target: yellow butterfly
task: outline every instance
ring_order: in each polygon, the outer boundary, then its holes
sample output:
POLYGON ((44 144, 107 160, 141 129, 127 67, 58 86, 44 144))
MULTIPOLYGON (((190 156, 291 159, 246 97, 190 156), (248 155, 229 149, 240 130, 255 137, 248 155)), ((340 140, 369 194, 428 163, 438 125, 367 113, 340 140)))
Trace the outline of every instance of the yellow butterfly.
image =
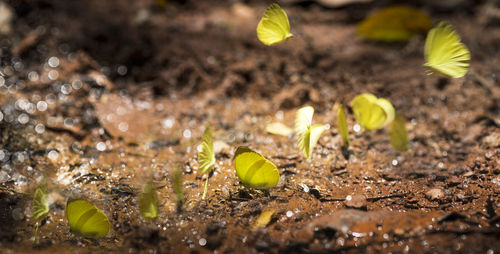
POLYGON ((72 232, 74 232, 90 238, 100 238, 106 236, 109 231, 109 222, 105 214, 91 203, 85 200, 75 200, 67 202, 66 213, 66 217, 69 223, 72 232))
POLYGON ((33 213, 35 220, 38 220, 42 218, 48 214, 49 210, 48 189, 47 181, 45 177, 44 177, 39 184, 35 192, 32 204, 33 213))
MULTIPOLYGON (((198 160, 200 167, 200 174, 204 174, 210 171, 214 167, 215 163, 215 155, 213 145, 213 138, 209 126, 207 125, 203 134, 201 146, 201 150, 198 153, 198 160)), ((207 176, 205 184, 204 192, 201 199, 205 200, 208 187, 208 176, 207 176)))
POLYGON ((316 145, 321 135, 325 129, 325 126, 321 124, 312 125, 312 119, 314 112, 314 108, 310 106, 305 106, 297 111, 296 115, 295 124, 295 131, 299 136, 298 141, 298 145, 302 152, 307 159, 311 159, 314 146, 316 145))
POLYGON ((408 142, 406 126, 405 127, 405 122, 404 118, 400 114, 396 114, 396 116, 390 127, 389 131, 390 137, 390 142, 394 149, 398 151, 404 151, 408 150, 409 146, 408 142))
POLYGON ((32 203, 32 207, 34 218, 37 222, 35 232, 34 241, 36 242, 37 237, 38 235, 38 231, 40 223, 38 221, 47 215, 49 211, 49 200, 47 179, 44 176, 43 178, 36 189, 32 203))
POLYGON ((344 147, 348 147, 350 142, 349 137, 349 135, 347 125, 346 116, 342 104, 340 104, 340 105, 337 112, 337 125, 339 133, 342 138, 344 147))
POLYGON ((424 66, 430 67, 442 73, 454 78, 458 78, 462 77, 467 73, 470 57, 470 52, 464 44, 460 42, 460 38, 450 25, 444 22, 440 22, 436 27, 430 30, 427 36, 425 44, 425 54, 426 62, 424 66))
POLYGON ((246 147, 240 146, 242 147, 238 147, 235 153, 234 162, 236 172, 239 179, 241 183, 245 186, 257 189, 268 189, 276 186, 279 181, 280 177, 277 167, 270 161, 258 153, 246 147))
POLYGON ((173 178, 173 186, 174 192, 176 196, 177 200, 177 210, 180 211, 184 202, 183 184, 182 173, 180 166, 177 166, 174 171, 173 178))
POLYGON ((285 12, 276 2, 267 7, 263 17, 258 24, 257 29, 257 35, 259 39, 263 44, 268 45, 273 45, 284 41, 294 36, 290 31, 290 27, 288 18, 285 12))
POLYGON ((366 39, 385 41, 408 41, 415 33, 426 32, 432 27, 432 21, 428 15, 417 9, 411 7, 395 5, 397 6, 393 6, 387 7, 378 11, 361 22, 358 26, 356 31, 358 35, 366 39))
POLYGON ((200 167, 200 173, 203 174, 207 173, 208 171, 212 169, 215 164, 215 155, 213 147, 213 138, 211 132, 210 127, 207 125, 203 134, 202 138, 201 149, 198 153, 198 160, 200 167))
POLYGON ((158 198, 156 189, 154 184, 152 180, 149 180, 145 185, 139 197, 139 210, 141 214, 144 218, 151 219, 153 219, 157 217, 159 208, 158 207, 158 198))
POLYGON ((365 93, 357 96, 351 101, 351 105, 356 119, 364 129, 370 130, 379 129, 385 126, 393 121, 395 114, 394 108, 391 103, 387 100, 383 98, 378 98, 372 94, 365 93))

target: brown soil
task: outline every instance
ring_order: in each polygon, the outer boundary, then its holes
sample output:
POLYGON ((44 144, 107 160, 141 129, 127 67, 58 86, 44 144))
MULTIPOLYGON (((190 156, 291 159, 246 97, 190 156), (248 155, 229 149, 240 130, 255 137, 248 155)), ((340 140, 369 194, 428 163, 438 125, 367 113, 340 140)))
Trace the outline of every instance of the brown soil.
POLYGON ((256 38, 255 27, 269 1, 169 1, 164 9, 149 0, 104 1, 98 0, 75 1, 15 0, 7 2, 15 11, 11 35, 0 37, 1 59, 0 108, 4 118, 0 122, 0 247, 4 253, 30 252, 55 253, 67 252, 232 253, 322 253, 326 252, 495 253, 500 252, 500 64, 500 24, 490 1, 458 1, 453 8, 432 5, 431 1, 409 1, 431 15, 435 21, 446 20, 453 24, 470 50, 472 57, 470 70, 464 79, 452 79, 427 74, 423 64, 423 36, 417 36, 405 44, 372 43, 357 38, 354 32, 356 25, 364 16, 392 2, 378 1, 334 7, 309 1, 280 1, 289 15, 294 38, 277 46, 264 46, 256 38), (337 103, 348 105, 353 97, 365 91, 389 99, 406 119, 411 149, 406 153, 395 152, 389 143, 387 130, 359 133, 351 131, 355 121, 351 111, 347 113, 352 144, 347 157, 341 150, 335 123, 337 103), (232 164, 234 149, 243 144, 260 152, 276 164, 282 177, 278 186, 265 192, 246 189, 240 186, 232 164), (267 123, 279 121, 292 127, 296 110, 303 105, 313 105, 316 110, 313 122, 332 125, 321 138, 310 163, 299 154, 294 137, 273 136, 264 132, 267 123), (82 196, 91 201, 106 213, 113 228, 106 238, 90 240, 71 234, 64 213, 67 197, 82 196), (217 167, 210 177, 207 201, 200 201, 205 177, 198 174, 197 149, 205 124, 210 124, 217 142, 217 167), (33 244, 34 222, 30 206, 37 181, 44 174, 49 177, 52 203, 50 213, 41 226, 39 243, 33 244), (151 176, 159 190, 160 216, 154 223, 140 219, 136 200, 143 185, 151 176), (173 170, 179 164, 183 171, 185 202, 181 211, 177 211, 172 185, 173 170), (275 209, 271 222, 264 228, 252 230, 261 211, 275 209))

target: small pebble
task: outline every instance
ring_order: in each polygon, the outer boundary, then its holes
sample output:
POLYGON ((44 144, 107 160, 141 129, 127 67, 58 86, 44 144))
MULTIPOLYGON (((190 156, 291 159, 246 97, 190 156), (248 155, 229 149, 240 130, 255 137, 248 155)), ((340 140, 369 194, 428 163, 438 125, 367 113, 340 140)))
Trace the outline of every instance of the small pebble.
POLYGON ((426 197, 430 200, 442 200, 440 199, 444 198, 444 191, 442 189, 438 188, 434 188, 432 189, 431 189, 425 193, 426 197))
POLYGON ((349 208, 362 209, 366 209, 367 205, 367 201, 365 196, 363 195, 353 194, 355 195, 351 195, 347 196, 345 202, 344 200, 344 205, 349 208))

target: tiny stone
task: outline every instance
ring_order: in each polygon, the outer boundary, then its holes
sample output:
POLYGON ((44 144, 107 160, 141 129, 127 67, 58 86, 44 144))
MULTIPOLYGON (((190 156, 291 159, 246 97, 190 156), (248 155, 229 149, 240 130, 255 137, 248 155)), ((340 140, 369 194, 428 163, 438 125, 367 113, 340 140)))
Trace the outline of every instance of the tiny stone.
POLYGON ((355 195, 351 195, 347 196, 345 202, 344 200, 344 205, 349 208, 362 209, 366 209, 367 205, 366 197, 363 195, 353 194, 355 195))
POLYGON ((394 231, 395 234, 400 235, 404 235, 405 232, 404 229, 398 228, 397 227, 394 231))
POLYGON ((434 188, 432 189, 431 189, 425 193, 426 197, 430 200, 439 200, 443 198, 444 198, 444 191, 442 189, 438 188, 434 188))
POLYGON ((207 240, 205 238, 201 238, 200 240, 199 238, 199 242, 200 246, 205 246, 207 244, 207 240))

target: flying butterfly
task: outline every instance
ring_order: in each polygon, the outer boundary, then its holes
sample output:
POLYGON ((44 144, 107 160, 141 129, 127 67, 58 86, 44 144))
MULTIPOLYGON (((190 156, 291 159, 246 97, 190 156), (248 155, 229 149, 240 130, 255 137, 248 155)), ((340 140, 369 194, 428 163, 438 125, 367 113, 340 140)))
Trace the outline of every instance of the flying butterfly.
POLYGON ((158 207, 158 197, 156 189, 154 184, 152 180, 149 180, 144 186, 142 191, 139 197, 139 209, 140 213, 144 218, 149 219, 155 219, 158 215, 159 208, 158 207))
POLYGON ((408 6, 398 5, 383 8, 372 15, 364 19, 357 27, 356 33, 363 38, 372 40, 385 41, 408 41, 414 34, 427 32, 432 26, 432 21, 428 15, 417 9, 408 6))
POLYGON ((242 146, 238 147, 235 153, 234 160, 235 169, 238 177, 240 181, 244 186, 253 188, 258 189, 268 189, 276 186, 279 181, 280 177, 277 167, 270 161, 258 153, 252 150, 247 147, 242 146))
POLYGON ((465 76, 469 67, 470 53, 466 46, 461 41, 459 36, 450 25, 444 22, 440 22, 438 25, 430 30, 427 36, 425 44, 425 57, 426 61, 425 66, 435 69, 439 72, 454 78, 459 78, 465 76))
POLYGON ((66 217, 69 223, 72 232, 82 235, 89 238, 95 238, 93 239, 101 238, 107 235, 109 231, 109 222, 105 214, 98 208, 88 201, 84 200, 74 200, 67 203, 66 212, 66 217))
POLYGON ((290 31, 290 26, 288 18, 286 12, 276 3, 272 3, 274 4, 269 5, 266 10, 256 29, 258 38, 263 44, 268 45, 272 45, 280 43, 294 36, 290 31))
POLYGON ((310 106, 305 106, 297 111, 296 115, 295 124, 295 132, 299 135, 298 140, 298 145, 300 149, 304 155, 307 159, 311 159, 313 150, 319 139, 324 130, 326 129, 324 125, 318 124, 312 125, 312 119, 314 112, 314 108, 310 106))
MULTIPOLYGON (((198 153, 198 160, 200 167, 200 174, 204 174, 210 171, 214 166, 216 161, 215 156, 213 144, 213 139, 210 128, 207 124, 202 137, 202 142, 200 146, 200 149, 198 153)), ((208 187, 208 175, 206 178, 204 192, 201 199, 205 200, 208 187)))
POLYGON ((406 128, 405 123, 403 116, 398 113, 397 113, 395 118, 393 122, 391 124, 389 131, 390 138, 390 142, 393 148, 398 151, 403 151, 401 152, 408 150, 409 147, 406 128))
POLYGON ((372 94, 367 93, 356 96, 351 102, 351 106, 353 110, 355 117, 358 122, 364 129, 371 130, 379 129, 387 125, 393 121, 395 114, 394 108, 390 102, 386 99, 382 98, 378 98, 372 94))

